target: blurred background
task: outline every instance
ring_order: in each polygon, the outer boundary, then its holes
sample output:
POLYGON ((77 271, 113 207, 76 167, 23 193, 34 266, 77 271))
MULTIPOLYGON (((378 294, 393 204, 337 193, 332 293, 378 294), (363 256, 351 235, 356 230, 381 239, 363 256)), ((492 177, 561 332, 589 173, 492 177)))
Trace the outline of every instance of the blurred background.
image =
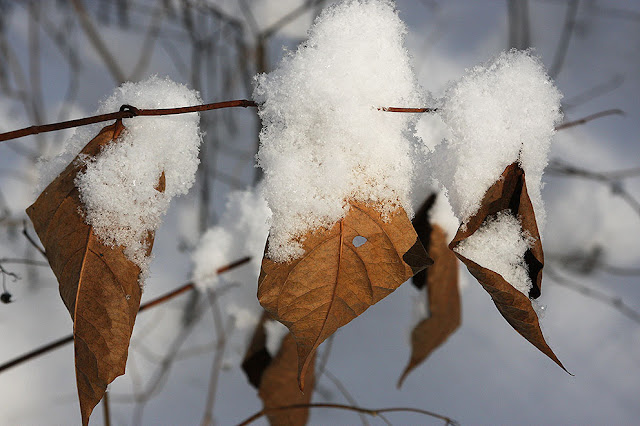
MULTIPOLYGON (((601 117, 557 132, 543 191, 549 221, 542 232, 546 261, 541 302, 547 308, 542 324, 548 342, 573 376, 569 376, 517 334, 498 313, 488 295, 466 271, 461 270, 462 326, 397 389, 395 384, 410 355, 410 330, 421 317, 416 307, 424 297, 408 283, 335 334, 331 344, 319 347, 327 373, 319 377, 313 402, 355 403, 372 408, 403 406, 431 410, 467 424, 635 424, 640 416, 640 140, 640 3, 621 0, 397 0, 397 7, 408 28, 406 43, 421 85, 436 97, 468 68, 483 62, 509 48, 533 48, 564 95, 563 106, 566 123, 603 112, 601 117)), ((166 76, 199 91, 204 102, 251 98, 253 75, 273 69, 287 49, 294 50, 321 9, 333 2, 317 0, 122 0, 18 1, 0 0, 0 132, 91 115, 100 101, 124 81, 139 81, 153 75, 166 76)), ((235 424, 262 408, 260 401, 239 367, 250 332, 228 328, 220 335, 205 304, 192 292, 139 315, 133 335, 127 372, 110 386, 111 423, 117 425, 198 425, 208 409, 217 425, 235 424), (211 369, 219 372, 212 389, 211 369), (232 342, 221 352, 220 339, 232 342)), ((34 136, 0 144, 0 274, 13 303, 0 305, 0 364, 69 333, 73 324, 58 294, 57 283, 45 261, 23 235, 26 207, 36 199, 37 159, 57 154, 72 130, 34 136)), ((197 182, 188 195, 176 200, 156 236, 155 255, 142 303, 189 281, 192 265, 189 257, 201 234, 219 221, 229 191, 249 188, 260 180, 260 170, 254 167, 260 124, 254 109, 231 109, 201 113, 201 128, 205 134, 197 182)), ((0 423, 8 425, 72 424, 79 422, 72 346, 67 346, 0 373, 0 423)), ((358 424, 363 420, 354 413, 314 408, 309 424, 358 424)), ((392 424, 440 424, 436 420, 412 413, 388 414, 392 424)), ((104 422, 99 405, 92 416, 92 425, 104 422)), ((384 424, 379 418, 368 418, 369 424, 384 424)), ((238 282, 239 286, 255 286, 256 282, 238 282)))

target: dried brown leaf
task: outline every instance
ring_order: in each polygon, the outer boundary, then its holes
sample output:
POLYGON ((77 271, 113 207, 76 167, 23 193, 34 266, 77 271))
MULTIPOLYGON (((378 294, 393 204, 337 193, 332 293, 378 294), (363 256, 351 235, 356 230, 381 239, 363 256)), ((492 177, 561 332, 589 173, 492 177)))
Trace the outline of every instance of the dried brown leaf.
MULTIPOLYGON (((295 404, 306 404, 310 403, 315 381, 314 370, 315 359, 312 360, 307 372, 309 379, 304 393, 298 388, 297 349, 295 340, 289 332, 283 340, 276 356, 272 358, 266 348, 266 334, 264 326, 269 317, 265 312, 257 325, 243 361, 242 367, 250 382, 258 390, 265 409, 273 408, 295 404)), ((277 411, 267 416, 271 425, 286 425, 290 426, 305 425, 309 414, 309 408, 301 408, 282 411, 277 411)))
POLYGON ((423 362, 430 354, 447 340, 450 335, 454 333, 461 323, 461 303, 458 285, 458 266, 455 254, 448 248, 446 234, 440 226, 433 224, 431 228, 429 238, 428 251, 435 263, 426 270, 425 282, 429 305, 429 317, 421 321, 415 326, 411 336, 412 351, 410 359, 398 382, 399 388, 409 373, 423 362))
MULTIPOLYGON (((259 395, 266 409, 296 404, 310 404, 315 382, 315 353, 311 355, 307 369, 307 383, 304 393, 298 388, 298 354, 296 342, 292 334, 288 333, 284 338, 279 351, 262 375, 259 391, 259 395)), ((294 426, 301 426, 306 425, 309 415, 309 408, 297 408, 281 411, 277 411, 267 415, 271 425, 294 426)))
POLYGON ((304 256, 289 262, 276 263, 265 256, 259 280, 258 297, 261 304, 271 316, 289 328, 296 340, 298 349, 299 386, 303 390, 305 373, 308 368, 312 354, 320 344, 340 327, 346 324, 392 292, 410 277, 431 263, 404 210, 399 208, 385 220, 373 206, 360 203, 351 203, 349 213, 331 228, 308 233, 303 239, 304 256), (367 240, 360 246, 356 237, 362 237, 367 240))
POLYGON ((449 247, 453 250, 461 242, 473 234, 491 217, 504 210, 508 210, 519 219, 523 230, 527 231, 535 240, 534 246, 525 253, 525 260, 533 286, 528 297, 509 284, 500 274, 488 269, 457 253, 454 253, 467 267, 471 273, 491 296, 500 313, 515 330, 566 371, 564 367, 544 339, 537 316, 529 298, 539 297, 540 291, 544 258, 533 207, 528 196, 524 172, 517 162, 506 167, 499 179, 491 186, 484 196, 479 210, 466 224, 462 224, 449 247))
MULTIPOLYGON (((90 226, 85 223, 78 191, 74 183, 75 177, 84 167, 77 157, 42 193, 27 212, 44 247, 51 267, 58 280, 61 297, 71 315, 74 325, 74 346, 77 384, 83 425, 87 425, 93 409, 103 396, 107 386, 118 376, 124 374, 130 338, 140 303, 141 291, 138 281, 141 269, 125 256, 122 247, 109 247, 100 242, 90 226)), ((114 125, 107 126, 83 148, 80 155, 94 157, 106 145, 117 138, 124 128, 118 120, 114 125)), ((164 192, 164 172, 156 189, 164 192)), ((149 233, 149 252, 153 243, 153 233, 149 233)))

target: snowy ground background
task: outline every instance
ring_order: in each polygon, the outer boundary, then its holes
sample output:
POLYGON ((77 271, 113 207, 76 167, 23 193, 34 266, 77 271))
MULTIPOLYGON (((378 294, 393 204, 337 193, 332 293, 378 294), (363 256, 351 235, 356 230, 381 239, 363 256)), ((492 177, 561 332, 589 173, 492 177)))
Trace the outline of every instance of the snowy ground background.
MULTIPOLYGON (((640 416, 640 317, 626 310, 640 311, 639 276, 610 274, 612 265, 633 273, 640 268, 640 209, 598 180, 547 173, 543 179, 548 222, 543 234, 547 265, 542 300, 548 310, 542 324, 550 345, 574 377, 567 375, 512 330, 499 314, 484 291, 466 272, 462 276, 463 322, 459 331, 408 378, 400 391, 394 385, 409 356, 408 336, 416 318, 412 311, 417 293, 408 283, 337 333, 326 365, 329 372, 340 379, 361 407, 413 406, 447 415, 465 424, 635 424, 640 416), (596 268, 581 274, 567 258, 585 258, 596 253, 596 268), (606 297, 601 301, 565 286, 574 282, 606 297)), ((611 116, 557 133, 550 157, 595 173, 640 167, 640 78, 640 6, 633 1, 579 1, 575 28, 556 84, 563 93, 567 121, 612 108, 624 109, 626 116, 611 116)), ((200 423, 205 404, 215 336, 210 313, 206 311, 189 335, 157 393, 145 405, 143 416, 130 393, 146 387, 180 330, 188 297, 184 296, 138 316, 127 375, 116 380, 110 389, 113 424, 195 424, 200 423)), ((203 222, 211 225, 221 216, 226 193, 232 188, 242 189, 252 181, 256 123, 253 109, 206 113, 210 163, 209 216, 205 221, 199 209, 203 184, 198 184, 189 195, 175 201, 156 237, 155 257, 142 301, 149 300, 187 281, 191 275, 190 253, 203 222)), ((465 70, 509 47, 508 1, 397 1, 400 16, 408 25, 407 45, 422 86, 438 95, 450 80, 459 78, 465 70)), ((78 419, 72 348, 68 346, 0 374, 0 423, 9 425, 74 424, 78 419)), ((71 332, 71 322, 59 298, 56 281, 47 268, 26 268, 4 262, 3 267, 22 276, 22 281, 6 283, 16 302, 0 306, 0 363, 71 332)), ((197 76, 188 74, 197 64, 191 63, 189 34, 180 20, 165 19, 159 33, 167 40, 155 44, 147 67, 136 78, 157 74, 191 85, 198 80, 205 102, 249 97, 232 62, 232 49, 219 49, 202 59, 210 71, 197 76)), ((60 149, 64 132, 44 137, 0 144, 0 207, 7 217, 0 222, 0 259, 32 256, 20 233, 24 210, 34 199, 33 153, 60 149)), ((69 106, 69 118, 86 116, 117 84, 78 26, 76 13, 64 2, 42 2, 41 19, 69 29, 80 62, 77 98, 69 106)), ((116 2, 85 2, 106 44, 128 76, 145 48, 146 30, 159 2, 130 1, 128 26, 118 25, 116 2)), ((30 22, 37 11, 21 2, 2 2, 2 63, 20 64, 27 88, 37 88, 30 79, 30 22), (14 62, 4 45, 17 55, 14 62)), ((260 409, 261 403, 239 369, 232 348, 225 359, 232 368, 222 371, 214 411, 217 424, 234 424, 260 409)), ((541 0, 528 2, 532 45, 548 67, 553 64, 568 5, 575 2, 541 0)), ((42 122, 54 122, 67 90, 68 67, 63 55, 41 32, 42 122)), ((292 49, 302 40, 316 9, 312 7, 268 39, 269 64, 275 66, 284 46, 292 49)), ((0 101, 0 132, 35 124, 18 96, 10 96, 4 87, 0 101)), ((265 28, 304 2, 297 0, 258 0, 246 2, 260 28, 265 28)), ((352 413, 315 409, 310 424, 355 424, 360 419, 352 413)), ((321 378, 314 401, 346 402, 329 379, 321 378)), ((245 25, 250 19, 235 1, 210 2, 245 25)), ((393 424, 426 424, 433 420, 412 414, 389 414, 393 424)), ((625 194, 640 199, 638 178, 622 179, 625 194)), ((227 28, 205 34, 210 38, 230 37, 227 28)), ((204 14, 194 14, 195 26, 206 27, 204 14)), ((100 405, 92 418, 92 424, 103 424, 100 405)), ((10 77, 7 84, 17 88, 23 83, 10 77)), ((253 44, 249 30, 245 42, 253 44)))

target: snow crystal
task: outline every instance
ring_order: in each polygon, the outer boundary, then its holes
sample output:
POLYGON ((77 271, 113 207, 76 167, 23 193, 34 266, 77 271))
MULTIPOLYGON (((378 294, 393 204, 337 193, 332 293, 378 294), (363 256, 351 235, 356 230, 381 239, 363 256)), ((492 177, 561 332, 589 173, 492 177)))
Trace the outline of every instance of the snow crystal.
MULTIPOLYGON (((92 226, 97 236, 106 244, 124 246, 127 257, 140 266, 146 276, 149 260, 145 241, 148 233, 158 228, 173 196, 186 193, 195 180, 201 136, 199 129, 199 114, 188 114, 154 117, 139 117, 122 120, 126 129, 117 142, 107 145, 95 159, 86 159, 86 170, 78 174, 75 182, 84 206, 85 220, 92 226), (163 171, 166 178, 166 190, 161 193, 155 189, 163 171)), ((117 111, 122 104, 130 104, 140 108, 163 108, 200 104, 199 95, 185 86, 166 79, 153 77, 140 83, 125 83, 117 89, 114 94, 102 102, 96 114, 117 111)), ((53 179, 90 139, 95 136, 103 125, 80 129, 67 143, 65 150, 44 171, 41 183, 53 179)))
POLYGON ((560 103, 561 95, 545 72, 542 63, 528 51, 512 51, 502 54, 486 65, 474 67, 460 80, 447 90, 439 112, 450 133, 445 144, 439 144, 430 137, 426 137, 425 150, 430 156, 430 163, 435 176, 448 191, 449 200, 456 215, 463 223, 476 212, 487 189, 496 181, 507 166, 515 161, 519 161, 526 174, 528 192, 534 208, 539 226, 543 227, 545 214, 540 192, 542 173, 548 161, 547 157, 555 125, 561 120, 560 103))
POLYGON ((288 261, 303 254, 299 238, 310 230, 331 225, 346 215, 348 207, 345 201, 351 200, 378 203, 384 213, 389 213, 400 205, 411 214, 409 195, 413 167, 410 142, 403 133, 416 115, 381 112, 376 107, 423 105, 421 91, 417 85, 403 41, 406 30, 391 1, 381 0, 343 1, 323 11, 309 32, 309 38, 293 54, 287 55, 273 72, 257 76, 254 99, 261 104, 259 111, 263 126, 260 136, 261 144, 258 155, 258 165, 265 170, 265 197, 273 212, 268 256, 275 261, 288 261))
POLYGON ((459 244, 454 250, 458 253, 482 266, 500 274, 508 283, 527 296, 532 285, 524 258, 525 251, 533 246, 535 239, 527 232, 522 230, 520 222, 514 215, 507 211, 499 212, 495 217, 488 220, 473 234, 459 244))

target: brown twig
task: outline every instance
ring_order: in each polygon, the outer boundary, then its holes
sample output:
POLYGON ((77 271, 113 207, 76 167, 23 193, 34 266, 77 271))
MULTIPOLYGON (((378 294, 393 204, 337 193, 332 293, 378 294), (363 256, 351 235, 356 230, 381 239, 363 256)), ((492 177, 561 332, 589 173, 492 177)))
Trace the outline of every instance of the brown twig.
POLYGON ((438 108, 415 108, 395 107, 379 107, 378 110, 389 112, 413 113, 429 113, 438 111, 438 108))
MULTIPOLYGON (((0 373, 6 370, 30 360, 41 355, 63 346, 73 341, 73 335, 69 335, 29 352, 18 357, 1 365, 0 366, 0 373)), ((140 306, 139 312, 143 311, 163 303, 181 294, 194 289, 195 285, 191 282, 183 285, 157 298, 145 303, 140 306)), ((245 257, 222 267, 217 270, 218 275, 245 264, 250 261, 251 257, 245 257)))
POLYGON ((0 142, 31 135, 87 125, 102 122, 139 116, 156 116, 171 115, 205 111, 217 109, 237 107, 257 107, 257 102, 246 100, 235 100, 185 107, 158 109, 139 109, 129 106, 126 109, 116 112, 56 123, 37 126, 32 126, 25 128, 0 134, 0 142))
MULTIPOLYGON (((121 111, 50 124, 33 126, 4 133, 0 133, 0 142, 42 133, 55 131, 102 122, 139 116, 162 116, 207 111, 217 109, 240 107, 244 108, 251 107, 258 107, 257 102, 243 99, 198 105, 194 106, 172 108, 154 109, 139 109, 129 105, 124 105, 121 111)), ((412 108, 390 107, 379 107, 378 110, 389 112, 420 113, 425 113, 436 112, 438 108, 412 108)), ((588 120, 593 118, 588 117, 582 120, 588 120)))
POLYGON ((250 424, 256 420, 268 414, 281 411, 306 408, 328 408, 346 410, 370 415, 375 417, 383 413, 398 412, 409 412, 421 414, 443 420, 448 425, 454 425, 458 423, 454 420, 442 415, 421 409, 406 407, 398 407, 378 409, 370 409, 354 406, 340 404, 324 403, 310 403, 308 404, 294 404, 280 407, 266 408, 254 414, 237 425, 240 426, 245 426, 250 424))

